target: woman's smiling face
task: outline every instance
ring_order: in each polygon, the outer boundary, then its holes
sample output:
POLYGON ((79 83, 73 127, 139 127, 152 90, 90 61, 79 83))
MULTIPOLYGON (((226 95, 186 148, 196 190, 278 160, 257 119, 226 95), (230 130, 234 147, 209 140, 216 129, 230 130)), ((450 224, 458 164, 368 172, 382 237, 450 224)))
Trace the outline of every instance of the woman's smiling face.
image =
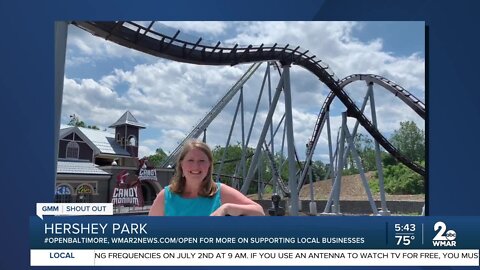
POLYGON ((193 148, 187 153, 181 163, 183 175, 187 180, 192 180, 201 182, 206 177, 209 172, 210 166, 210 161, 207 155, 201 150, 197 148, 193 148))

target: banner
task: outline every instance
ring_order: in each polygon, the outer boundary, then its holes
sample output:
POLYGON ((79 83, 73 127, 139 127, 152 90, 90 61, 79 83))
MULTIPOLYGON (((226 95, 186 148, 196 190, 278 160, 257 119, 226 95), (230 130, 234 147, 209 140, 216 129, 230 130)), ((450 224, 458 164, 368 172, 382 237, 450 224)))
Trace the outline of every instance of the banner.
POLYGON ((117 183, 113 190, 111 199, 111 203, 115 206, 138 206, 140 207, 144 205, 143 196, 141 185, 140 181, 137 179, 132 181, 128 179, 129 174, 127 170, 124 170, 117 175, 117 183))
POLYGON ((143 158, 139 160, 139 166, 137 174, 138 176, 138 180, 141 181, 158 181, 156 169, 155 167, 150 165, 147 158, 143 158))
POLYGON ((64 266, 68 265, 109 266, 131 265, 144 266, 330 266, 336 265, 349 266, 480 266, 479 254, 480 242, 480 217, 381 217, 300 217, 296 218, 272 217, 157 217, 138 216, 134 218, 97 216, 93 219, 86 217, 46 217, 42 220, 36 217, 30 218, 31 266, 64 266))

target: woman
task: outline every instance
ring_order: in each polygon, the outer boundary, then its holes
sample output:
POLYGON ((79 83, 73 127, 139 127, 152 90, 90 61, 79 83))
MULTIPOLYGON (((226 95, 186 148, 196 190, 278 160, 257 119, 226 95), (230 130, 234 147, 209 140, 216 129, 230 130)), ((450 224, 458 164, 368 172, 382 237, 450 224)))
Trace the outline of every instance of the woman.
POLYGON ((264 212, 261 206, 245 196, 237 190, 221 183, 215 183, 212 178, 213 164, 213 156, 211 150, 205 143, 198 141, 189 141, 184 146, 178 158, 176 166, 176 172, 170 185, 164 188, 157 196, 149 212, 149 216, 223 216, 227 215, 234 216, 263 216, 264 212))

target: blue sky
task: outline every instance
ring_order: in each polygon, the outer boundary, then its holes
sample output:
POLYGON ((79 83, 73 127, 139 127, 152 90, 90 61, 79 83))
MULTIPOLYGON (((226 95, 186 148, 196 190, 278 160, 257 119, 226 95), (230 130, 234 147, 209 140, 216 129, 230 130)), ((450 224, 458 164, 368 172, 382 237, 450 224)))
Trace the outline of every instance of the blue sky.
MULTIPOLYGON (((106 128, 127 110, 148 127, 140 134, 140 155, 150 155, 159 147, 167 152, 172 151, 192 128, 245 72, 249 64, 217 67, 186 64, 158 58, 125 48, 92 35, 70 24, 68 33, 62 123, 68 123, 68 116, 75 112, 85 123, 106 128)), ((183 37, 195 40, 200 37, 213 43, 220 41, 224 44, 274 44, 289 44, 307 49, 328 64, 340 79, 354 73, 371 73, 383 76, 398 83, 421 100, 425 100, 425 45, 424 22, 164 22, 154 27, 166 24, 174 32, 180 28, 183 37)), ((313 75, 297 66, 291 68, 291 82, 293 106, 295 142, 300 155, 304 155, 304 145, 311 136, 318 112, 329 90, 313 75)), ((377 87, 375 93, 380 131, 388 138, 402 121, 412 120, 424 130, 424 121, 409 108, 392 95, 377 87)), ((208 143, 212 146, 224 144, 232 120, 236 97, 217 118, 208 129, 208 143)), ((259 91, 265 65, 263 65, 245 86, 245 96, 248 101, 245 106, 247 126, 259 91)), ((352 83, 346 90, 356 102, 360 103, 366 90, 364 83, 352 83)), ((332 106, 332 128, 335 135, 340 123, 340 114, 346 108, 336 100, 332 106)), ((327 160, 326 142, 326 132, 323 132, 315 153, 315 159, 327 160)), ((250 145, 256 145, 255 136, 261 128, 261 124, 256 124, 250 145)), ((259 118, 266 116, 266 104, 261 106, 259 118)), ((275 118, 278 122, 284 109, 281 105, 275 118)), ((272 76, 272 86, 276 86, 278 78, 272 76)), ((236 130, 237 137, 233 138, 232 142, 241 141, 236 130)), ((349 120, 350 127, 355 122, 349 120)))
POLYGON ((413 21, 411 22, 368 22, 362 23, 363 27, 355 29, 352 34, 357 37, 360 41, 367 42, 373 39, 381 38, 383 42, 383 50, 391 53, 396 56, 408 56, 417 51, 424 59, 425 47, 425 23, 422 21, 413 21))

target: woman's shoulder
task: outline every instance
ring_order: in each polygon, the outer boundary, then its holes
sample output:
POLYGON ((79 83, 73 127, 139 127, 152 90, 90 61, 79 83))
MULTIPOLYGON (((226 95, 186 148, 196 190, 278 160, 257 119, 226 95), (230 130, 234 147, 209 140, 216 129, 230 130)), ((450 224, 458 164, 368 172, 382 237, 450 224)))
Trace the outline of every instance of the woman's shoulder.
POLYGON ((172 196, 172 191, 171 193, 170 185, 167 185, 167 187, 166 185, 160 193, 162 193, 165 198, 168 198, 172 196))
POLYGON ((223 183, 217 183, 218 185, 218 189, 222 195, 227 195, 227 196, 231 194, 236 192, 238 190, 236 190, 228 185, 223 183))
POLYGON ((219 182, 217 182, 218 187, 223 190, 228 189, 226 190, 230 189, 234 189, 233 188, 226 184, 219 182))
POLYGON ((239 203, 248 204, 250 200, 242 193, 238 190, 226 184, 221 184, 221 190, 222 202, 225 203, 239 203))

